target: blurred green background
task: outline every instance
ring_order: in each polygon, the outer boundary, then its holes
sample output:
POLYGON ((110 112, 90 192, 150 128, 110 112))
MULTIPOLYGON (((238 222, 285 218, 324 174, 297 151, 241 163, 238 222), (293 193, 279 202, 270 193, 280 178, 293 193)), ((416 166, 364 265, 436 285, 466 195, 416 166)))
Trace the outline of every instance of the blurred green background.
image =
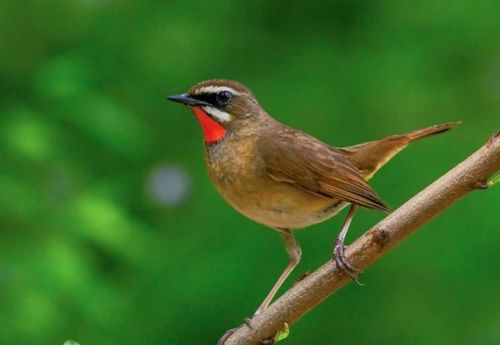
MULTIPOLYGON (((413 4, 385 0, 300 2, 240 1, 114 1, 110 0, 22 1, 0 1, 0 157, 0 344, 61 344, 68 338, 86 345, 160 344, 164 345, 213 344, 227 329, 238 325, 255 310, 288 261, 278 234, 241 216, 224 202, 207 178, 204 168, 201 132, 191 112, 164 99, 167 94, 182 92, 200 80, 215 78, 237 79, 251 88, 271 115, 339 147, 452 120, 465 121, 457 130, 420 142, 404 151, 373 180, 372 185, 391 207, 395 208, 482 145, 500 125, 500 1, 424 0, 413 4)), ((500 188, 468 195, 362 275, 365 288, 348 285, 294 325, 285 344, 500 344, 499 259, 500 228, 499 205, 500 188)), ((302 272, 313 270, 330 258, 332 244, 344 215, 298 233, 304 259, 285 286, 288 288, 302 272)), ((356 216, 348 240, 354 239, 383 216, 366 209, 356 216)))

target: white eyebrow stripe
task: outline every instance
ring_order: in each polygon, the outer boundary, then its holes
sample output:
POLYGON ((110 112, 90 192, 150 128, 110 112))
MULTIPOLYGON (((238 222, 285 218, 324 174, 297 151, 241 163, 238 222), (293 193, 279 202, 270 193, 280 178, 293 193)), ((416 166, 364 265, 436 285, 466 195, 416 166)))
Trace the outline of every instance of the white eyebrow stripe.
POLYGON ((221 111, 218 109, 213 107, 207 106, 203 106, 202 109, 210 115, 218 119, 223 122, 227 122, 231 120, 231 116, 229 113, 221 111))
POLYGON ((232 93, 234 95, 241 95, 243 94, 229 87, 223 86, 207 86, 201 88, 196 91, 196 94, 209 93, 217 93, 221 91, 228 91, 232 93))

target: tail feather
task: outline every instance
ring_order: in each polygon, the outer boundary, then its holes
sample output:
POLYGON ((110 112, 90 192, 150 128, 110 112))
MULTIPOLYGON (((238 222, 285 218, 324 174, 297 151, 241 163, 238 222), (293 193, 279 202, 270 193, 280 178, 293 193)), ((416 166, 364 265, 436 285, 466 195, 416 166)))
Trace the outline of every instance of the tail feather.
POLYGON ((344 153, 353 163, 358 169, 365 180, 369 179, 385 164, 399 152, 403 149, 410 143, 416 140, 429 136, 445 132, 460 124, 462 122, 450 122, 442 124, 436 125, 426 128, 414 131, 401 135, 393 135, 380 140, 372 141, 348 147, 342 149, 344 153))
POLYGON ((460 124, 462 122, 458 121, 456 122, 450 122, 442 124, 435 125, 430 127, 414 131, 411 132, 406 134, 410 140, 410 142, 413 141, 432 135, 443 133, 450 130, 460 124))

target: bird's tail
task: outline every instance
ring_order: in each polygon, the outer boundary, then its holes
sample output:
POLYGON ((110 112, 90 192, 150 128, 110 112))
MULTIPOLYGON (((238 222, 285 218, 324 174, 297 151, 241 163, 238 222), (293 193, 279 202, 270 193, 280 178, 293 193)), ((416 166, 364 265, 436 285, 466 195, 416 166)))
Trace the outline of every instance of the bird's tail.
POLYGON ((433 135, 445 132, 452 129, 453 128, 461 123, 460 121, 456 122, 450 122, 436 125, 426 128, 410 132, 402 136, 406 136, 409 138, 410 142, 416 140, 432 135, 433 135))
POLYGON ((449 122, 414 131, 401 135, 393 135, 380 140, 372 141, 348 147, 342 149, 346 155, 358 169, 363 177, 367 180, 371 178, 377 171, 393 157, 410 143, 416 140, 448 131, 461 122, 449 122))

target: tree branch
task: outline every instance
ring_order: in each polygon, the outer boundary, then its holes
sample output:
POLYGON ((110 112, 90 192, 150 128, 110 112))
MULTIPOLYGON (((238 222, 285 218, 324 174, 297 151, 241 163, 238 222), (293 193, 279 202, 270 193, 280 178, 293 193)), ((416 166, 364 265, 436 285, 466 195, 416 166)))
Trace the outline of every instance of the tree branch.
MULTIPOLYGON (((404 239, 462 197, 474 190, 489 188, 487 179, 500 170, 500 132, 496 132, 486 144, 450 171, 408 201, 364 234, 346 249, 346 257, 352 264, 362 270, 367 268, 404 239)), ((270 339, 283 328, 284 323, 292 324, 334 292, 348 283, 349 279, 343 272, 339 271, 333 262, 329 261, 310 275, 291 288, 262 313, 254 317, 251 321, 251 328, 246 325, 241 326, 225 341, 225 345, 259 345, 263 339, 270 339)))

